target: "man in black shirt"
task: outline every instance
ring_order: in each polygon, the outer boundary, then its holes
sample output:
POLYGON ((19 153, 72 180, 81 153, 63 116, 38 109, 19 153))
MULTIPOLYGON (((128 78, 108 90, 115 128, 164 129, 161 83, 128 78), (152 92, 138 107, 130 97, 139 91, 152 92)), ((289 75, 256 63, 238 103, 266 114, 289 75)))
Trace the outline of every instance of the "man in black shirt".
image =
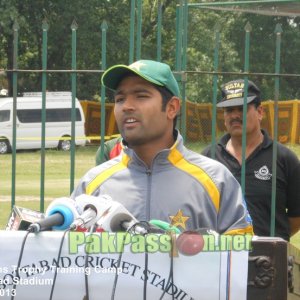
MULTIPOLYGON (((273 142, 265 131, 261 129, 261 122, 263 115, 263 109, 261 105, 260 91, 256 85, 252 82, 248 80, 247 102, 246 143, 245 198, 249 212, 253 220, 254 234, 261 236, 270 236, 271 212, 272 176, 272 162, 273 142)), ((290 150, 284 146, 278 143, 277 150, 276 208, 275 219, 275 236, 281 237, 287 240, 300 229, 300 162, 296 155, 290 150)), ((229 82, 222 86, 222 99, 216 106, 224 109, 224 114, 225 126, 228 132, 220 140, 216 145, 215 154, 215 159, 224 164, 233 174, 238 181, 241 182, 242 146, 242 138, 244 91, 244 80, 239 79, 229 82)), ((202 154, 211 157, 211 145, 202 152, 202 154)))

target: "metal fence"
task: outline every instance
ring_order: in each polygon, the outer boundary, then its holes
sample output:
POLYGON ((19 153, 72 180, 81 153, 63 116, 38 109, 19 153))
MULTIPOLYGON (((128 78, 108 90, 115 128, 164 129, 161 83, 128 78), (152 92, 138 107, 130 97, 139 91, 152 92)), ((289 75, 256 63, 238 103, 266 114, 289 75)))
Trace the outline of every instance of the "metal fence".
MULTIPOLYGON (((276 56, 273 73, 249 73, 250 64, 249 55, 252 28, 250 22, 245 26, 244 43, 244 68, 242 72, 219 72, 219 52, 221 40, 220 35, 221 27, 217 23, 214 29, 214 38, 215 43, 213 57, 213 71, 187 71, 188 45, 188 19, 189 10, 197 8, 205 9, 210 5, 228 5, 232 2, 205 3, 197 5, 188 4, 188 1, 181 0, 176 10, 176 55, 174 73, 181 87, 182 103, 182 109, 179 121, 179 126, 187 143, 191 142, 188 137, 188 132, 192 130, 189 120, 188 105, 189 93, 187 77, 192 78, 206 75, 210 77, 212 94, 211 118, 207 119, 206 124, 211 131, 209 138, 204 142, 213 144, 213 150, 216 145, 218 123, 216 106, 218 91, 218 81, 220 76, 239 76, 245 80, 245 89, 247 89, 249 77, 254 75, 256 76, 274 78, 274 119, 272 135, 274 139, 272 189, 271 234, 274 235, 275 221, 276 175, 276 145, 278 138, 278 116, 280 81, 282 77, 300 78, 300 74, 281 74, 281 66, 280 62, 282 29, 280 24, 276 25, 274 37, 276 56)), ((31 70, 18 68, 19 26, 16 21, 13 28, 13 69, 4 71, 12 73, 13 83, 13 96, 14 100, 13 111, 13 134, 12 151, 11 206, 15 205, 16 193, 16 159, 17 119, 16 115, 18 91, 18 75, 24 73, 39 73, 42 79, 42 116, 41 155, 40 162, 41 166, 40 185, 40 210, 44 212, 45 192, 45 137, 46 115, 45 110, 46 104, 47 78, 48 74, 62 73, 70 75, 72 96, 72 132, 70 158, 70 194, 74 188, 75 160, 76 151, 74 138, 75 134, 75 107, 77 75, 81 73, 85 74, 93 73, 101 75, 106 68, 106 38, 108 27, 107 23, 103 22, 101 28, 102 33, 101 48, 101 60, 102 70, 77 70, 76 50, 77 46, 77 25, 75 21, 71 24, 71 46, 72 58, 70 70, 53 70, 47 68, 48 31, 50 27, 45 20, 42 25, 42 70, 31 70)), ((129 63, 141 58, 142 1, 131 1, 130 16, 131 14, 130 35, 129 63), (134 38, 136 29, 136 41, 134 38)), ((103 149, 105 138, 105 113, 106 91, 102 85, 101 90, 101 127, 100 137, 101 155, 103 155, 103 149)), ((161 39, 162 23, 161 12, 162 6, 159 0, 157 15, 157 60, 161 61, 161 39)), ((245 170, 246 128, 244 123, 243 131, 242 172, 241 186, 243 191, 245 190, 245 170)), ((250 4, 258 1, 240 1, 239 4, 250 4)), ((284 0, 278 1, 260 1, 260 3, 267 2, 288 2, 284 0)), ((196 126, 201 127, 201 114, 196 126)), ((246 109, 244 109, 243 116, 246 121, 246 109)), ((246 107, 246 101, 243 106, 246 107)))

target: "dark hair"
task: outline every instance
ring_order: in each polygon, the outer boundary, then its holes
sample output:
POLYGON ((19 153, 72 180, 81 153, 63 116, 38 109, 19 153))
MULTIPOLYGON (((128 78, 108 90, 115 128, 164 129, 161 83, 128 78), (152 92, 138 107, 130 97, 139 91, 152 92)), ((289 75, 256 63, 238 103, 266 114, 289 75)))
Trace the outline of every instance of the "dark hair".
POLYGON ((154 85, 155 87, 160 93, 162 97, 162 110, 165 111, 166 107, 167 104, 174 95, 165 87, 163 86, 154 85))
POLYGON ((260 97, 256 97, 250 104, 252 104, 256 107, 254 108, 258 108, 261 104, 261 100, 260 97))
MULTIPOLYGON (((154 85, 154 86, 160 93, 162 97, 162 111, 164 111, 166 110, 166 106, 167 104, 171 99, 174 96, 166 87, 162 86, 154 85)), ((175 129, 177 121, 177 116, 176 116, 173 121, 173 125, 174 129, 175 129)))

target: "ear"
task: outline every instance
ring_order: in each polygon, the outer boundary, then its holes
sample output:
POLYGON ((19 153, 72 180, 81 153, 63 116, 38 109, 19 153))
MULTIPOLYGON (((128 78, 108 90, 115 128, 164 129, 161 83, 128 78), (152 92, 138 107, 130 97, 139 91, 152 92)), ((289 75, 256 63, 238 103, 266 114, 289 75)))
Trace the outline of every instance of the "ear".
POLYGON ((178 97, 174 96, 169 100, 169 101, 166 106, 166 112, 169 119, 173 120, 179 114, 180 108, 180 99, 178 97))
POLYGON ((264 109, 262 105, 260 105, 257 107, 257 111, 259 115, 259 120, 262 121, 264 114, 264 109))

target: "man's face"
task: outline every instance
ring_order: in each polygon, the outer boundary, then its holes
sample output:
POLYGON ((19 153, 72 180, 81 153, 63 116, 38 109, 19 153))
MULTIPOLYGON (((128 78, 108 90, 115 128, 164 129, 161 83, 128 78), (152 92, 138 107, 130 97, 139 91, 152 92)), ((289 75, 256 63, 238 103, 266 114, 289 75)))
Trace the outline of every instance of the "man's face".
MULTIPOLYGON (((243 106, 235 106, 231 107, 224 108, 224 116, 225 126, 229 134, 234 137, 242 137, 243 115, 243 106)), ((261 105, 256 108, 254 104, 247 104, 247 120, 246 129, 247 135, 255 132, 260 129, 260 125, 263 115, 263 109, 261 105)))
POLYGON ((130 147, 148 144, 162 143, 172 135, 173 127, 173 113, 168 102, 165 111, 162 111, 162 97, 159 91, 150 83, 138 76, 127 76, 119 83, 115 96, 115 106, 114 111, 117 124, 120 132, 122 136, 126 141, 130 147))

